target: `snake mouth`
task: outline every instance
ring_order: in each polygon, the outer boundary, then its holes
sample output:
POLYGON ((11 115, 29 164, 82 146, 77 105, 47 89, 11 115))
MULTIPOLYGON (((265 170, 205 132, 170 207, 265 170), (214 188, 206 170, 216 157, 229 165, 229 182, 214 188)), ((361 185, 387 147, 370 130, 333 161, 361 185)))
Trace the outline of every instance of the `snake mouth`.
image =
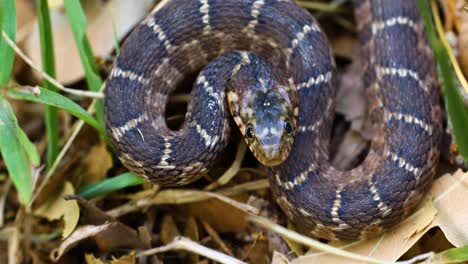
POLYGON ((279 165, 284 162, 285 159, 284 154, 279 146, 267 146, 269 147, 264 147, 260 149, 251 149, 254 155, 260 163, 262 163, 264 166, 271 167, 279 165))

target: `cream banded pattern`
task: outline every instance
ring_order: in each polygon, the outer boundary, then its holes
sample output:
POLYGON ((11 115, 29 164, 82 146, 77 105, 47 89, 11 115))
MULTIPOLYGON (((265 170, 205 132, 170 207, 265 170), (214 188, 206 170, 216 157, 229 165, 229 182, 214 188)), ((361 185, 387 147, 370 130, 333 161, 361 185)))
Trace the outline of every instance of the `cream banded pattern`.
MULTIPOLYGON (((294 114, 298 117, 294 141, 289 157, 281 165, 268 168, 271 188, 278 204, 291 219, 308 234, 332 240, 362 239, 373 236, 391 227, 412 211, 430 184, 439 156, 438 146, 441 136, 441 110, 435 82, 434 62, 414 0, 353 0, 364 62, 364 81, 367 87, 369 118, 375 129, 375 136, 368 155, 361 165, 349 171, 339 171, 330 164, 328 147, 333 118, 336 76, 335 64, 327 39, 314 18, 291 0, 169 0, 141 23, 127 39, 106 82, 105 107, 106 124, 111 142, 123 164, 138 175, 164 186, 188 184, 207 173, 212 164, 222 153, 229 139, 229 123, 231 106, 238 106, 246 92, 242 86, 232 90, 225 88, 242 69, 256 63, 253 53, 265 59, 285 75, 290 84, 285 91, 298 93, 299 107, 294 107, 294 114), (166 125, 164 116, 169 96, 185 77, 198 73, 185 121, 180 130, 172 131, 166 125)), ((239 108, 232 116, 244 136, 246 131, 239 114, 255 117, 259 114, 250 108, 239 108)), ((258 73, 258 82, 261 89, 268 90, 270 81, 264 73, 258 73)), ((280 133, 277 129, 264 129, 258 132, 262 136, 280 133)))

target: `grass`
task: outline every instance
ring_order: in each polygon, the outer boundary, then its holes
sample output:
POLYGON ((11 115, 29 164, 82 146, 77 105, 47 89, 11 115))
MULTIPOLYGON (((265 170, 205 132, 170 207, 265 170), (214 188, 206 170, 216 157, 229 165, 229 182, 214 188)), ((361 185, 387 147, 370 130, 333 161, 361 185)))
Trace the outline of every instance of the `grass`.
POLYGON ((111 178, 106 179, 102 181, 91 184, 81 187, 78 191, 78 195, 79 195, 87 199, 90 199, 105 195, 127 187, 135 186, 143 184, 146 181, 130 172, 127 172, 111 178))
POLYGON ((0 97, 0 146, 2 157, 7 167, 10 177, 19 193, 20 201, 24 204, 28 204, 32 197, 33 171, 33 165, 38 165, 40 161, 35 145, 31 143, 25 134, 18 125, 17 120, 9 103, 4 97, 0 97))
MULTIPOLYGON (((73 0, 64 0, 64 4, 67 16, 75 41, 85 73, 85 77, 89 90, 94 91, 98 91, 103 84, 103 81, 98 73, 98 68, 94 60, 94 55, 90 44, 86 34, 86 17, 79 1, 73 0)), ((104 122, 103 106, 102 102, 98 102, 96 106, 96 113, 97 119, 100 125, 100 129, 99 130, 101 138, 106 139, 107 137, 104 127, 105 127, 104 122)))
POLYGON ((29 90, 22 89, 9 89, 8 94, 11 98, 36 102, 49 106, 62 109, 84 121, 91 126, 97 129, 100 129, 100 125, 93 116, 92 116, 84 109, 79 105, 68 98, 48 89, 40 87, 35 87, 29 90))
POLYGON ((461 83, 454 72, 450 57, 446 47, 442 43, 442 41, 445 37, 443 31, 439 30, 437 33, 434 23, 440 28, 440 19, 435 5, 435 1, 431 0, 432 12, 426 0, 418 0, 417 3, 422 15, 427 33, 436 58, 439 70, 439 78, 441 82, 442 93, 444 100, 446 109, 451 126, 452 126, 455 142, 458 147, 459 152, 468 164, 468 138, 466 135, 468 132, 468 109, 464 104, 463 99, 458 88, 458 84, 461 83), (434 14, 434 21, 432 15, 432 14, 434 14))
MULTIPOLYGON (((0 0, 0 27, 13 41, 16 37, 16 15, 15 0, 0 0)), ((4 40, 0 37, 0 61, 1 65, 0 70, 0 87, 5 86, 9 82, 13 66, 14 56, 14 52, 4 40)))
MULTIPOLYGON (((55 66, 55 61, 53 41, 50 17, 49 9, 47 0, 36 0, 38 19, 40 42, 41 49, 42 69, 43 71, 53 78, 55 78, 56 73, 55 66)), ((47 168, 50 169, 59 152, 59 121, 57 108, 53 106, 45 105, 45 122, 47 142, 47 158, 46 160, 47 168)), ((43 86, 47 89, 53 91, 57 90, 54 85, 45 79, 43 81, 43 86)))

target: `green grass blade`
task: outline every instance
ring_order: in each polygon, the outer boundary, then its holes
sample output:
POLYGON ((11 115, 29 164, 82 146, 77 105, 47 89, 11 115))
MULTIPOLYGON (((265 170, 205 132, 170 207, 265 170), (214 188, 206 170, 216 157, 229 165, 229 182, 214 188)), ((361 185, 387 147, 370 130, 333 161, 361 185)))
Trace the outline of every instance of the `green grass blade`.
POLYGON ((40 103, 51 106, 57 107, 66 111, 80 119, 84 121, 88 124, 99 130, 101 127, 95 119, 79 105, 74 102, 68 98, 60 94, 44 88, 38 87, 39 91, 38 93, 33 93, 29 91, 14 89, 9 90, 8 95, 15 99, 26 100, 40 103))
MULTIPOLYGON (((38 21, 40 36, 42 67, 43 71, 53 78, 55 78, 56 74, 53 41, 51 26, 49 9, 47 0, 36 0, 36 4, 38 12, 38 21)), ((59 150, 59 131, 58 112, 56 108, 52 106, 46 106, 45 111, 45 121, 47 141, 47 168, 50 168, 57 157, 59 150)), ((56 92, 56 88, 46 80, 43 80, 43 87, 56 92)))
POLYGON ((107 194, 124 188, 143 184, 146 181, 130 172, 127 172, 111 178, 106 179, 100 182, 95 183, 84 186, 78 190, 78 195, 79 195, 87 199, 90 199, 107 194))
MULTIPOLYGON (((80 2, 75 0, 64 0, 64 4, 69 23, 73 33, 76 45, 78 49, 81 61, 84 69, 86 81, 89 89, 93 91, 99 91, 103 83, 103 82, 98 73, 98 69, 94 59, 94 57, 90 43, 86 35, 86 18, 80 2)), ((103 128, 104 126, 103 106, 102 101, 96 104, 96 116, 99 123, 103 128)), ((106 134, 102 133, 100 137, 106 138, 106 134)), ((104 129, 100 129, 101 133, 104 129)))
MULTIPOLYGON (((0 0, 0 29, 6 33, 13 41, 16 39, 16 15, 15 0, 0 0)), ((12 48, 8 45, 2 37, 0 37, 0 87, 4 86, 9 82, 13 66, 14 58, 14 52, 12 48)))
POLYGON ((439 77, 442 81, 442 88, 445 105, 451 125, 452 125, 454 137, 460 153, 466 162, 468 162, 468 137, 466 136, 468 132, 468 110, 465 106, 461 95, 457 87, 457 80, 450 63, 450 59, 445 48, 444 48, 439 39, 433 24, 431 12, 427 2, 427 0, 418 0, 417 2, 422 16, 424 20, 425 28, 428 33, 429 39, 440 69, 440 75, 439 77))
POLYGON ((434 260, 430 263, 462 263, 460 262, 466 263, 468 260, 468 246, 464 246, 464 247, 450 249, 437 254, 431 258, 434 260))
POLYGON ((24 138, 20 139, 20 137, 24 137, 24 134, 18 133, 19 127, 16 118, 10 105, 4 97, 0 97, 0 150, 11 179, 19 193, 20 201, 24 204, 28 204, 32 197, 32 193, 33 171, 32 164, 27 152, 24 147, 24 138))
POLYGON ((17 126, 17 134, 19 141, 28 155, 28 156, 31 161, 32 165, 36 166, 37 168, 40 164, 41 160, 40 161, 40 156, 36 147, 29 139, 25 133, 21 128, 22 127, 17 126))

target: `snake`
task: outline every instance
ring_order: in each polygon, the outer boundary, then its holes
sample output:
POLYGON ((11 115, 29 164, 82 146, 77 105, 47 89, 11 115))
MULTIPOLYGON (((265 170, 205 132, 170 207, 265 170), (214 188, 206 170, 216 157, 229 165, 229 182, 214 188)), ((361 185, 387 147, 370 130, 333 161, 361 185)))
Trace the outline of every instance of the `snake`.
POLYGON ((329 147, 337 92, 337 70, 330 43, 321 27, 308 11, 289 0, 167 0, 147 15, 125 40, 106 81, 104 104, 105 122, 110 142, 122 164, 137 175, 162 186, 179 186, 191 183, 206 174, 224 153, 232 131, 236 129, 259 162, 265 165, 274 200, 299 230, 307 235, 330 240, 357 240, 372 237, 389 229, 413 212, 430 186, 437 168, 442 130, 442 113, 438 91, 434 57, 415 0, 353 0, 362 64, 362 75, 367 101, 367 115, 373 135, 368 153, 360 165, 344 172, 331 164, 329 147), (170 95, 191 76, 196 76, 190 95, 184 122, 177 130, 168 127, 165 115, 170 95))

